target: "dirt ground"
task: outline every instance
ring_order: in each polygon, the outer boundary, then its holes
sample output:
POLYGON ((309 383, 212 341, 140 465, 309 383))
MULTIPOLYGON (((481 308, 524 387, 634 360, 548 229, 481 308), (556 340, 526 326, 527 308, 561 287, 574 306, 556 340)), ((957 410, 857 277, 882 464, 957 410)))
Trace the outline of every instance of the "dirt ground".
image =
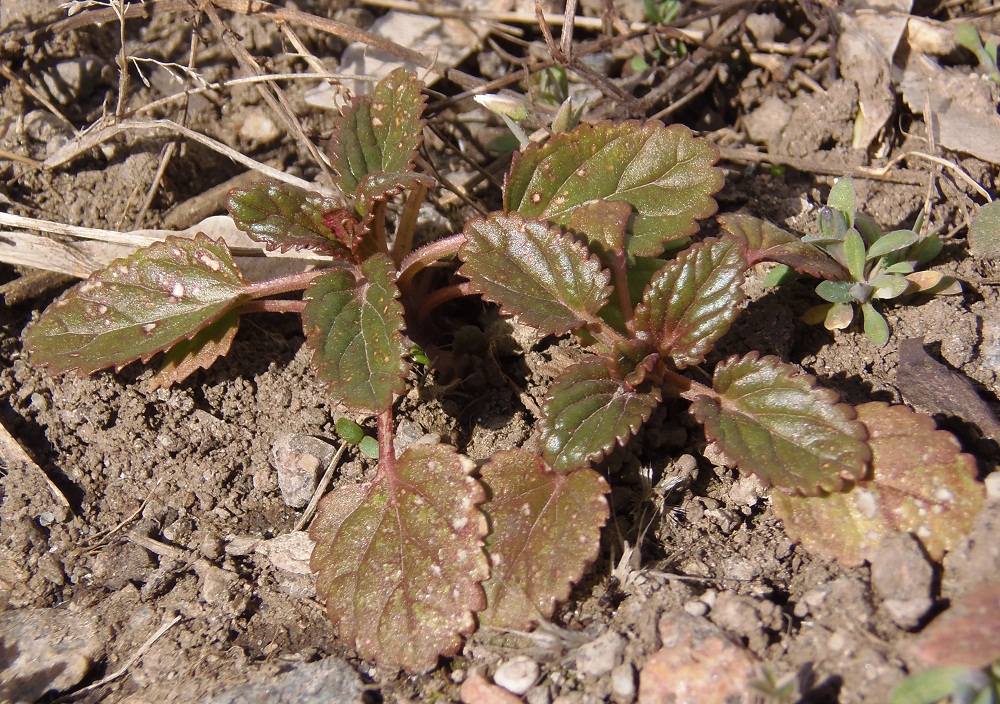
MULTIPOLYGON (((664 406, 635 441, 600 465, 614 489, 600 557, 549 626, 531 634, 478 631, 458 655, 425 676, 411 677, 365 663, 335 639, 308 569, 309 544, 294 529, 303 511, 284 501, 276 476, 275 446, 286 436, 320 438, 323 458, 338 444, 333 422, 341 415, 314 376, 297 318, 262 314, 241 327, 229 356, 170 390, 151 389, 152 369, 137 364, 85 378, 47 378, 21 351, 20 333, 61 288, 0 308, 0 422, 38 467, 3 456, 0 484, 0 701, 50 701, 62 694, 80 702, 323 701, 459 701, 460 684, 478 672, 503 684, 522 673, 524 699, 532 704, 656 700, 644 682, 671 637, 736 649, 670 670, 695 688, 685 701, 715 701, 719 677, 740 669, 799 678, 798 694, 769 701, 879 702, 918 665, 907 648, 917 633, 975 580, 1000 576, 995 544, 1000 501, 987 502, 976 532, 939 567, 903 539, 886 545, 879 559, 909 575, 890 585, 873 578, 873 566, 851 567, 813 557, 787 537, 769 507, 768 491, 720 463, 682 402, 664 406), (926 609, 909 617, 889 608, 913 582, 926 582, 926 609), (43 645, 40 670, 21 669, 30 640, 43 645)), ((665 120, 684 123, 722 146, 727 185, 718 197, 721 212, 747 211, 799 233, 813 233, 837 169, 852 169, 865 210, 885 227, 909 226, 929 201, 929 224, 946 235, 947 249, 932 267, 967 282, 959 296, 926 297, 886 308, 893 338, 880 349, 858 331, 830 333, 798 319, 817 300, 808 281, 765 291, 757 278, 747 284, 752 303, 705 364, 754 349, 799 365, 852 402, 903 401, 895 377, 900 339, 923 337, 929 354, 966 375, 996 411, 1000 353, 1000 308, 996 264, 972 258, 965 243, 966 226, 982 196, 953 168, 915 157, 874 179, 858 170, 916 150, 947 160, 990 193, 996 193, 997 164, 941 146, 919 111, 894 98, 891 117, 866 149, 851 146, 862 92, 837 67, 832 7, 792 3, 684 4, 679 19, 705 13, 708 34, 745 10, 711 56, 647 54, 648 63, 699 64, 699 70, 639 116, 601 93, 593 76, 571 72, 572 83, 603 117, 648 117, 689 95, 665 120), (763 166, 747 155, 755 143, 772 157, 763 166), (810 49, 794 54, 819 26, 810 49)), ((118 105, 120 25, 114 21, 55 31, 56 3, 3 1, 1 30, 0 195, 6 212, 68 224, 122 231, 140 227, 181 229, 222 210, 219 196, 205 210, 184 210, 192 199, 246 170, 203 145, 181 139, 159 178, 168 138, 127 131, 52 169, 38 164, 118 105)), ((128 53, 160 61, 132 66, 125 115, 169 118, 279 169, 311 180, 318 170, 249 83, 219 87, 140 113, 132 112, 185 88, 184 72, 163 64, 187 65, 193 49, 195 71, 213 85, 243 74, 208 20, 185 8, 126 22, 128 53)), ((399 406, 400 435, 439 434, 475 460, 528 441, 535 418, 520 392, 540 402, 557 366, 577 350, 569 338, 548 338, 496 346, 494 354, 467 360, 459 384, 423 371, 399 406)), ((461 141, 471 159, 489 167, 497 159, 474 149, 504 131, 469 99, 434 112, 424 155, 455 183, 472 172, 451 146, 461 141)), ((222 20, 267 72, 292 73, 313 70, 273 20, 219 11, 222 20)), ((613 43, 587 60, 590 72, 638 98, 672 79, 670 69, 638 75, 628 58, 657 45, 641 38, 613 43)), ((524 22, 520 38, 502 33, 460 62, 462 72, 489 80, 512 72, 510 54, 550 57, 536 25, 524 22)), ((329 134, 335 113, 306 101, 314 82, 287 80, 281 85, 306 134, 318 143, 329 134)), ((940 418, 961 440, 985 478, 1000 458, 997 442, 959 420, 940 418)), ((365 27, 387 11, 373 5, 306 0, 298 10, 365 27)), ((334 71, 346 43, 315 28, 292 27, 306 49, 334 71)), ((428 231, 453 231, 470 212, 440 188, 426 218, 428 231)), ((912 14, 944 22, 986 9, 985 2, 916 6, 912 14)), ((454 311, 502 342, 511 339, 491 309, 471 304, 454 311)), ((339 464, 334 485, 369 476, 372 462, 352 449, 339 464)), ((953 51, 940 60, 965 75, 977 69, 971 55, 953 51)), ((642 2, 614 2, 622 21, 643 20, 642 2)), ((431 102, 462 90, 446 79, 432 87, 431 102)), ((0 282, 14 281, 27 270, 0 264, 0 282)), ((471 196, 496 208, 497 194, 480 186, 471 196)), ((581 2, 580 15, 600 18, 601 4, 581 2)), ((985 12, 977 27, 996 32, 997 15, 985 12)), ((606 35, 578 28, 577 43, 606 35)))

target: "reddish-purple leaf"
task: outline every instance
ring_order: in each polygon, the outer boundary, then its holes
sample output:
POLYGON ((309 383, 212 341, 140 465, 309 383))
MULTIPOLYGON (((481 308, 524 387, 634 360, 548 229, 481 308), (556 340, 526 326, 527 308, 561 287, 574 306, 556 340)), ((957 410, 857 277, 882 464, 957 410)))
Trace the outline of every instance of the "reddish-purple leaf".
POLYGON ((394 282, 395 270, 387 255, 373 255, 361 265, 357 279, 352 269, 335 269, 316 278, 305 293, 306 305, 302 315, 308 344, 315 350, 314 362, 320 378, 330 384, 337 400, 354 409, 376 413, 391 407, 394 394, 403 392, 406 367, 403 357, 405 352, 401 332, 403 325, 403 308, 396 299, 398 292, 394 282))
POLYGON ((624 201, 612 201, 601 199, 575 209, 566 227, 586 240, 592 252, 596 253, 607 266, 625 265, 625 248, 628 223, 633 210, 631 205, 624 201))
POLYGON ((183 339, 165 353, 163 363, 160 370, 151 380, 154 388, 167 388, 182 381, 199 369, 207 369, 219 358, 227 355, 238 330, 239 315, 230 311, 201 330, 189 339, 183 339))
POLYGON ((604 359, 592 358, 570 367, 551 386, 543 408, 543 417, 539 422, 542 434, 543 456, 556 471, 566 472, 587 466, 590 462, 599 459, 636 432, 649 417, 661 400, 660 389, 655 385, 643 384, 635 388, 627 388, 624 378, 610 370, 604 359))
POLYGON ((486 540, 491 566, 491 577, 483 584, 489 606, 478 615, 481 625, 522 631, 551 616, 557 602, 567 598, 572 584, 581 578, 586 568, 598 555, 600 531, 608 517, 607 484, 599 474, 587 468, 566 474, 554 471, 537 455, 518 449, 496 453, 481 469, 482 479, 489 489, 489 500, 483 507, 490 520, 491 530, 486 540))
POLYGON ((871 456, 864 424, 856 420, 853 407, 839 402, 835 391, 816 387, 814 378, 772 356, 760 358, 755 352, 741 358, 733 357, 716 367, 713 384, 718 397, 701 396, 691 405, 695 416, 704 424, 706 436, 716 442, 726 456, 737 463, 741 470, 755 474, 764 482, 790 492, 814 495, 823 491, 838 491, 847 481, 865 477, 871 456))
POLYGON ((923 661, 934 666, 958 666, 977 669, 987 667, 1000 657, 1000 583, 993 574, 993 580, 978 583, 953 602, 951 606, 918 635, 910 649, 923 661))
POLYGON ((782 263, 800 273, 831 281, 849 280, 849 273, 831 257, 814 245, 802 242, 798 237, 781 229, 769 222, 743 214, 725 214, 717 218, 722 228, 743 242, 749 267, 763 261, 782 263))
POLYGON ((489 576, 488 562, 482 546, 487 522, 477 506, 486 498, 480 484, 469 475, 476 465, 446 445, 413 445, 397 460, 393 469, 382 468, 378 477, 370 483, 341 487, 323 498, 309 535, 317 542, 310 564, 318 576, 317 593, 326 601, 327 611, 341 639, 355 647, 360 655, 387 667, 401 667, 411 673, 424 673, 436 665, 439 655, 453 655, 461 645, 461 636, 475 630, 474 612, 487 607, 481 582, 489 576))
POLYGON ((338 184, 345 195, 355 195, 366 176, 377 173, 396 174, 413 171, 413 161, 422 138, 424 122, 421 118, 425 101, 421 93, 423 85, 414 74, 399 68, 391 72, 378 83, 371 94, 356 97, 344 110, 335 127, 330 143, 331 161, 340 178, 338 184))
POLYGON ((958 441, 949 433, 936 429, 933 419, 904 407, 874 402, 856 407, 858 418, 867 427, 872 455, 870 479, 857 482, 852 491, 815 497, 792 497, 776 493, 771 496, 774 510, 783 521, 788 535, 800 541, 810 552, 856 565, 866 559, 885 534, 895 531, 912 532, 922 543, 929 556, 936 561, 970 530, 984 498, 984 488, 976 479, 975 459, 962 453, 958 441))
POLYGON ((464 263, 458 272, 470 279, 474 287, 487 299, 499 303, 505 313, 518 315, 521 322, 551 333, 564 332, 592 321, 609 296, 608 274, 585 246, 559 229, 536 220, 526 220, 518 214, 493 213, 488 219, 477 218, 469 221, 464 228, 465 241, 458 254, 464 263))
POLYGON ((325 222, 327 214, 338 209, 341 204, 338 200, 282 183, 263 181, 232 190, 227 198, 227 207, 237 227, 245 232, 254 240, 264 243, 269 250, 287 251, 293 249, 309 248, 341 259, 351 259, 351 251, 341 239, 325 222))
POLYGON ((681 368, 702 362, 706 354, 741 313, 743 273, 747 265, 739 241, 731 237, 711 238, 690 247, 669 263, 650 282, 635 313, 635 327, 640 337, 652 341, 663 355, 671 358, 681 368))
POLYGON ((528 217, 538 217, 567 226, 577 209, 602 199, 628 202, 635 212, 629 226, 626 250, 630 256, 656 256, 663 252, 665 243, 686 237, 697 231, 696 220, 710 216, 718 210, 713 195, 723 187, 722 171, 714 167, 719 153, 710 142, 694 137, 689 129, 680 125, 665 127, 657 120, 644 123, 628 121, 618 124, 607 122, 581 125, 571 132, 557 135, 540 145, 532 144, 515 156, 505 184, 504 205, 506 211, 517 211, 528 217))
POLYGON ((46 367, 54 374, 76 369, 84 374, 112 366, 118 369, 137 359, 148 361, 155 353, 169 348, 184 338, 190 338, 247 299, 247 282, 237 268, 224 241, 214 241, 199 233, 194 239, 173 236, 113 262, 67 292, 24 331, 25 346, 36 363, 46 367))
POLYGON ((360 216, 365 217, 371 213, 376 202, 384 201, 407 190, 412 190, 422 185, 428 188, 434 187, 435 181, 427 176, 411 172, 376 172, 367 175, 363 178, 355 193, 355 209, 360 216))

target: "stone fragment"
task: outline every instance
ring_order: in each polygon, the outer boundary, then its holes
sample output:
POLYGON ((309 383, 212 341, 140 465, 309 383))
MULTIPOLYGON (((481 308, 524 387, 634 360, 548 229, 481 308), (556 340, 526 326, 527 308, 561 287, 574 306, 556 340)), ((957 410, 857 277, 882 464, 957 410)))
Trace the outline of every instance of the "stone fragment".
POLYGON ((258 543, 255 548, 256 553, 266 556, 278 570, 305 575, 312 574, 309 564, 314 544, 306 531, 295 531, 258 543))
POLYGON ((599 678, 611 672, 614 667, 621 664, 626 644, 625 638, 615 631, 608 631, 592 641, 580 647, 576 655, 576 672, 584 677, 599 678))
POLYGON ((308 504, 316 488, 320 470, 330 462, 336 451, 334 446, 318 438, 309 435, 285 434, 277 437, 271 449, 271 462, 277 473, 278 485, 285 503, 292 508, 302 508, 308 504))
POLYGON ((282 133, 272 119, 261 108, 250 108, 239 130, 240 139, 255 145, 265 145, 278 139, 282 133))
POLYGON ((491 683, 477 670, 473 670, 466 678, 460 689, 461 701, 465 704, 521 704, 521 698, 503 688, 491 683))
POLYGON ((871 583, 876 594, 882 598, 882 605, 896 624, 905 629, 912 629, 918 626, 932 606, 933 567, 927 559, 917 539, 909 533, 896 532, 885 536, 879 543, 871 557, 871 583))
POLYGON ((236 686, 207 700, 205 704, 324 704, 335 702, 348 704, 363 701, 363 686, 359 675, 346 663, 335 657, 328 657, 319 661, 300 665, 289 672, 236 686))
POLYGON ((635 701, 637 692, 636 685, 636 672, 634 666, 630 663, 624 663, 615 667, 611 673, 611 688, 614 701, 618 704, 630 704, 635 701))
POLYGON ((705 619, 694 617, 684 613, 669 613, 662 616, 658 625, 662 646, 645 664, 641 670, 638 697, 639 704, 660 704, 665 701, 674 704, 732 704, 751 701, 749 683, 756 678, 758 661, 752 653, 728 639, 722 631, 705 619))
POLYGON ((517 695, 522 695, 530 689, 538 679, 540 672, 539 664, 530 658, 523 656, 518 656, 500 665, 494 674, 493 680, 495 684, 517 695))
POLYGON ((1000 500, 1000 471, 993 471, 985 477, 984 482, 988 501, 996 502, 996 501, 1000 500))
POLYGON ((3 656, 0 660, 0 701, 17 703, 37 701, 49 692, 62 692, 78 684, 104 653, 105 645, 99 634, 97 624, 88 616, 63 609, 22 609, 0 613, 0 632, 2 636, 3 656))

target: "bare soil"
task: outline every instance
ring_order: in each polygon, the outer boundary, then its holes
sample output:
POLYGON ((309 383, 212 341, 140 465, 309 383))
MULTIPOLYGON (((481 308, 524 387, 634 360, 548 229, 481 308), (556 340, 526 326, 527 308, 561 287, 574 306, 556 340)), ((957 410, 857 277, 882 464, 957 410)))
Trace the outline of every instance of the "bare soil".
MULTIPOLYGON (((612 518, 605 532, 601 556, 544 636, 477 632, 462 653, 426 676, 410 677, 363 662, 335 638, 309 576, 290 545, 268 542, 291 532, 302 512, 284 503, 271 451, 281 434, 309 435, 337 443, 334 422, 341 414, 315 379, 297 319, 265 314, 242 326, 229 356, 170 390, 151 389, 152 370, 137 364, 85 378, 48 378, 21 351, 20 332, 58 291, 0 310, 0 421, 68 499, 68 508, 55 497, 38 471, 5 456, 0 483, 0 616, 46 608, 84 617, 99 646, 85 675, 69 691, 127 667, 123 676, 74 698, 83 702, 195 702, 332 656, 346 661, 368 687, 364 696, 373 701, 458 701, 460 682, 478 667, 491 677, 497 665, 521 654, 541 664, 541 675, 526 697, 532 702, 617 701, 610 672, 590 677, 579 647, 611 631, 626 641, 619 667, 637 674, 662 645, 657 625, 663 613, 706 617, 775 674, 801 674, 803 702, 881 702, 915 665, 906 646, 927 620, 974 579, 998 575, 998 563, 975 553, 976 541, 995 540, 996 502, 988 505, 981 534, 954 560, 954 571, 935 566, 933 610, 905 628, 883 606, 894 595, 873 588, 870 569, 815 559, 789 539, 768 506, 767 491, 716 462, 682 402, 665 406, 638 438, 600 466, 612 482, 612 518), (130 663, 155 630, 177 616, 182 618, 130 663), (629 566, 619 563, 624 549, 640 547, 629 566)), ((798 319, 817 301, 808 282, 765 291, 756 280, 748 283, 751 305, 706 364, 753 348, 799 365, 851 401, 903 401, 895 380, 899 339, 922 336, 930 353, 970 378, 996 411, 1000 367, 1000 293, 990 284, 970 283, 962 295, 921 299, 887 308, 893 338, 880 349, 855 330, 832 334, 798 319)), ((492 311, 468 304, 449 313, 488 331, 496 352, 464 360, 449 373, 421 372, 397 414, 412 434, 439 433, 475 459, 528 441, 535 419, 523 396, 541 401, 554 370, 577 351, 570 339, 548 338, 517 343, 492 311)), ((729 145, 746 139, 742 121, 767 99, 776 99, 793 112, 787 127, 767 143, 772 154, 858 166, 870 158, 851 145, 858 90, 829 71, 829 57, 800 64, 825 90, 772 80, 762 68, 743 65, 670 117, 729 145)), ((160 165, 165 139, 128 133, 56 169, 39 169, 0 155, 1 193, 7 211, 59 222, 120 230, 130 230, 160 165)), ((53 101, 78 130, 115 107, 118 87, 116 22, 53 34, 46 30, 46 3, 5 3, 0 63, 53 101), (84 56, 87 73, 60 97, 41 77, 84 56)), ((885 227, 912 224, 929 196, 931 225, 948 233, 948 247, 933 268, 972 283, 996 275, 990 264, 970 258, 963 233, 976 193, 952 172, 925 164, 916 183, 856 179, 864 208, 885 227)), ((718 197, 721 212, 744 210, 801 233, 813 232, 833 178, 825 173, 724 163, 728 185, 718 197)), ((310 179, 317 172, 283 131, 261 143, 246 124, 267 111, 253 86, 241 85, 192 97, 183 118, 188 126, 270 164, 310 179)), ((132 54, 186 64, 192 35, 199 36, 197 70, 212 82, 238 75, 238 67, 204 22, 182 11, 128 22, 127 40, 132 54)), ((195 144, 180 142, 140 226, 172 226, 171 209, 243 171, 227 159, 195 144)), ((0 149, 40 160, 74 134, 57 121, 38 132, 44 106, 15 80, 3 80, 0 149)), ((274 24, 255 17, 225 16, 248 50, 276 73, 307 70, 274 24)), ((182 88, 159 66, 143 65, 150 87, 133 71, 129 108, 136 109, 182 88)), ((305 82, 289 81, 285 90, 307 133, 318 140, 329 134, 334 113, 304 103, 305 82)), ((883 138, 887 159, 915 140, 932 152, 922 120, 904 110, 883 138)), ((959 421, 942 419, 976 457, 983 475, 997 467, 997 445, 959 421)), ((777 3, 755 10, 777 14, 784 35, 800 39, 811 27, 798 5, 777 3)), ((938 151, 993 193, 998 168, 972 157, 938 151)), ((316 2, 301 9, 366 24, 383 11, 316 2)), ((300 31, 306 46, 332 66, 344 43, 313 30, 300 31)), ((351 449, 340 464, 335 483, 354 482, 371 472, 371 462, 351 449)), ((449 172, 458 162, 438 139, 428 139, 427 156, 449 172)), ((462 65, 467 72, 503 60, 489 47, 462 65)), ((0 633, 0 670, 11 667, 17 653, 0 633)), ((439 223, 460 222, 465 210, 442 205, 439 223)), ((180 120, 178 102, 153 113, 180 120)), ((608 52, 606 63, 620 76, 622 56, 608 52)), ((623 11, 642 14, 639 1, 618 3, 623 11)), ((24 272, 0 265, 3 282, 24 272)), ((461 121, 462 103, 440 119, 461 121)), ((745 30, 729 40, 737 53, 745 30)))

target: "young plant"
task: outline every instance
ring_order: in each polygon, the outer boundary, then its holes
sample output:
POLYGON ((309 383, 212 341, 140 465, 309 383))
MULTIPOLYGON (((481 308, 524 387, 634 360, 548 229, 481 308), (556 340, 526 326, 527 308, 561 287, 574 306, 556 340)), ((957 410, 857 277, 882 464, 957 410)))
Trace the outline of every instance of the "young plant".
MULTIPOLYGON (((949 434, 929 432, 926 415, 851 407, 792 365, 753 352, 718 363, 711 386, 689 379, 684 370, 700 364, 741 312, 745 273, 759 261, 777 261, 806 274, 834 279, 840 267, 820 250, 766 223, 744 216, 720 217, 724 234, 687 246, 701 219, 716 213, 714 195, 723 185, 716 148, 681 126, 634 122, 585 124, 516 153, 504 186, 503 210, 468 222, 461 233, 411 251, 413 207, 429 180, 414 172, 413 158, 422 134, 420 84, 412 75, 397 70, 345 110, 331 142, 344 201, 277 184, 257 184, 232 192, 228 206, 238 227, 273 249, 308 248, 330 255, 329 268, 256 284, 244 280, 223 242, 172 238, 117 261, 65 294, 25 331, 25 347, 52 372, 90 372, 165 352, 159 383, 176 383, 227 352, 241 314, 258 310, 300 313, 317 374, 339 403, 377 417, 377 474, 369 482, 339 487, 322 499, 312 530, 317 589, 341 638, 365 657, 415 673, 429 670, 479 624, 521 630, 549 617, 598 552, 600 531, 608 515, 607 482, 592 466, 619 445, 628 442, 666 398, 686 398, 709 438, 744 471, 799 497, 786 518, 829 534, 825 521, 853 526, 852 508, 829 499, 852 495, 853 482, 867 482, 863 497, 890 490, 898 468, 944 468, 946 478, 920 477, 884 511, 864 511, 866 540, 898 528, 936 537, 945 548, 964 531, 982 497, 972 463, 949 434), (547 334, 573 333, 592 353, 552 382, 538 422, 541 449, 500 451, 478 466, 448 445, 415 445, 395 456, 393 403, 405 390, 411 347, 404 339, 438 304, 475 292, 547 334), (430 291, 418 275, 426 265, 458 253, 465 282, 430 291), (403 191, 409 195, 391 247, 385 228, 386 199, 403 191), (302 301, 269 298, 304 288, 302 301), (926 500, 933 501, 935 525, 927 526, 926 500)), ((340 423, 351 442, 364 442, 360 429, 340 423)))
POLYGON ((972 24, 963 22, 955 26, 955 36, 959 44, 976 55, 980 68, 989 79, 996 83, 1000 84, 1000 69, 998 69, 998 48, 996 38, 990 38, 984 46, 978 31, 972 24))
MULTIPOLYGON (((820 211, 820 234, 802 237, 802 242, 814 245, 826 253, 840 267, 835 276, 829 276, 816 286, 816 293, 827 302, 808 310, 803 317, 807 322, 822 323, 829 330, 848 328, 854 321, 859 309, 865 334, 875 345, 884 346, 888 341, 890 332, 887 321, 876 306, 876 302, 895 299, 918 292, 951 294, 961 292, 960 284, 953 279, 931 271, 916 271, 942 251, 943 243, 935 234, 920 236, 921 217, 912 230, 902 228, 885 234, 874 220, 855 206, 856 197, 853 179, 846 175, 836 183, 829 196, 827 205, 820 211)), ((769 275, 764 284, 771 285, 784 281, 789 273, 788 267, 777 267, 769 275)))

